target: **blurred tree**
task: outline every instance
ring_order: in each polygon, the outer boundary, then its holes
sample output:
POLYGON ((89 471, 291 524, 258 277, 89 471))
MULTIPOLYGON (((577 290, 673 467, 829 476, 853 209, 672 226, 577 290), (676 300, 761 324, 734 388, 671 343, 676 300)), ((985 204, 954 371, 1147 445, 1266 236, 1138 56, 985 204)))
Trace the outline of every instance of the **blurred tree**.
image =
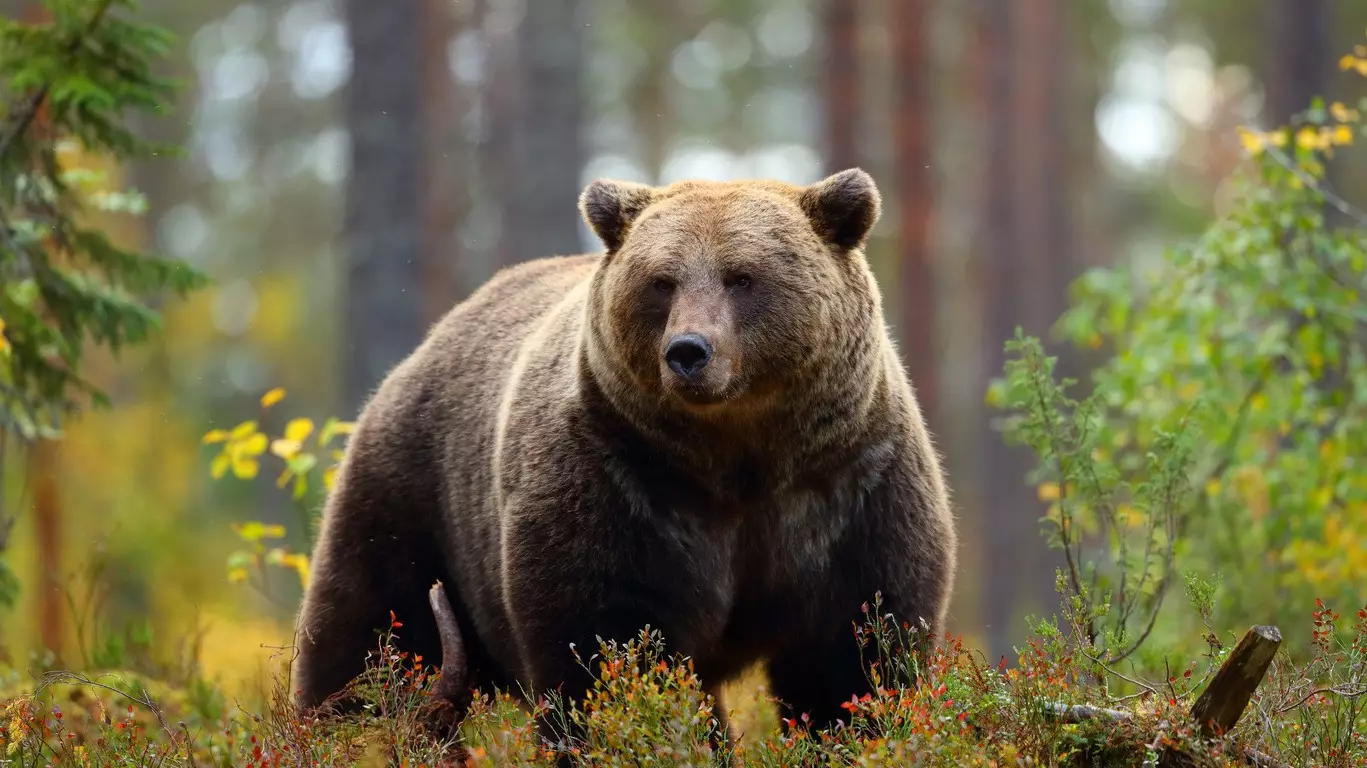
MULTIPOLYGON (((985 337, 983 373, 988 380, 1002 368, 1004 344, 1019 326, 1040 337, 1063 311, 1067 264, 1065 143, 1063 6, 1056 0, 987 0, 979 5, 980 49, 990 61, 982 69, 981 95, 988 156, 984 186, 984 264, 980 275, 985 337)), ((1008 654, 1023 617, 1031 611, 1047 611, 1054 603, 1053 576, 1057 558, 1051 556, 1037 532, 1044 507, 1023 492, 1029 457, 1003 442, 995 429, 984 419, 984 524, 987 539, 983 606, 990 654, 1008 654)))
POLYGON ((1335 59, 1327 53, 1332 48, 1332 0, 1265 0, 1263 14, 1267 38, 1262 77, 1266 93, 1265 118, 1273 126, 1288 124, 1294 115, 1308 108, 1313 98, 1327 96, 1335 59))
POLYGON ((424 332, 424 287, 425 161, 423 97, 424 17, 419 4, 348 0, 344 6, 352 55, 351 76, 347 87, 345 113, 351 140, 351 169, 348 184, 345 221, 347 257, 344 334, 346 349, 344 413, 355 413, 384 376, 419 344, 424 332))
POLYGON ((896 219, 900 229, 899 294, 901 347, 921 405, 934 433, 939 423, 939 381, 937 360, 936 305, 940 291, 936 283, 929 232, 934 199, 929 170, 931 153, 930 126, 934 109, 931 94, 932 68, 929 54, 930 4, 927 0, 901 0, 893 5, 892 18, 895 96, 893 103, 893 137, 896 189, 898 204, 896 219))
POLYGON ((467 105, 464 92, 455 83, 449 62, 448 47, 470 21, 469 14, 456 15, 451 3, 440 0, 423 0, 421 7, 423 36, 421 66, 424 170, 426 175, 422 253, 423 307, 425 324, 435 322, 457 301, 469 294, 476 286, 461 283, 459 262, 466 257, 460 237, 460 224, 469 210, 470 162, 462 124, 467 105))
POLYGON ((580 220, 577 204, 585 158, 583 134, 584 5, 580 0, 561 0, 557 2, 528 2, 516 34, 517 59, 510 155, 508 208, 504 215, 505 255, 513 261, 580 252, 580 220))
MULTIPOLYGON (((168 32, 127 19, 127 0, 91 0, 26 6, 24 22, 0 18, 0 444, 14 436, 34 444, 26 470, 32 488, 40 639, 47 648, 61 651, 62 609, 56 583, 63 549, 57 440, 62 421, 90 401, 97 406, 108 403, 106 393, 87 376, 86 360, 100 350, 111 352, 146 341, 161 319, 154 308, 158 294, 168 290, 184 295, 206 283, 204 276, 183 264, 140 253, 121 245, 103 216, 143 213, 146 203, 140 195, 119 190, 118 165, 133 158, 155 156, 170 149, 141 139, 129 126, 128 117, 137 112, 159 114, 173 90, 169 81, 153 74, 152 61, 168 53, 168 32)), ((0 606, 14 604, 18 581, 0 558, 0 606)), ((17 518, 0 504, 0 557, 17 518)))
POLYGON ((826 173, 832 173, 860 165, 861 159, 857 139, 860 111, 860 69, 859 20, 862 3, 858 0, 824 0, 822 20, 825 44, 824 77, 822 83, 824 95, 826 173))
MULTIPOLYGON (((1011 63, 1009 59, 1009 6, 1014 0, 982 0, 977 7, 977 47, 982 53, 977 82, 979 124, 984 126, 985 161, 980 236, 979 302, 984 330, 981 390, 1005 366, 1005 341, 1011 337, 1019 320, 1015 290, 1019 282, 1011 219, 1010 178, 1011 161, 1010 128, 1011 63)), ((985 539, 983 593, 983 617, 987 632, 987 651, 993 659, 1007 652, 1018 582, 1007 574, 1019 565, 1023 531, 1029 523, 1020 507, 1021 478, 1028 467, 1026 455, 1005 445, 990 420, 983 418, 980 442, 982 461, 979 476, 984 483, 982 522, 985 539)))

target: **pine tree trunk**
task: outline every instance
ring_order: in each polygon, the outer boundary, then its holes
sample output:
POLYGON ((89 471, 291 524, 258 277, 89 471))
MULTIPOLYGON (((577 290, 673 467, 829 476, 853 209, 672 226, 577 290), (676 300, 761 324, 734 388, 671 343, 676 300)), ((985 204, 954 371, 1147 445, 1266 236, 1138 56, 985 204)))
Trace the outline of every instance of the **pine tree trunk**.
POLYGON ((900 235, 899 286, 900 345, 923 412, 935 433, 939 418, 936 313, 938 292, 932 262, 930 227, 934 203, 929 170, 931 151, 930 120, 933 110, 931 87, 931 65, 928 42, 929 4, 928 0, 902 0, 894 4, 890 20, 892 24, 895 86, 893 126, 896 189, 900 235))
POLYGON ((423 250, 424 240, 424 158, 422 99, 423 17, 414 3, 382 3, 371 0, 346 0, 345 11, 352 52, 352 74, 345 96, 345 116, 351 139, 351 172, 346 197, 345 223, 347 262, 344 302, 345 356, 344 394, 346 411, 354 414, 387 373, 420 343, 424 330, 423 250))
POLYGON ((584 42, 583 3, 579 0, 528 3, 516 37, 519 60, 516 119, 513 129, 513 191, 512 204, 504 223, 504 231, 510 242, 508 255, 515 261, 581 252, 580 219, 577 205, 585 156, 582 137, 584 42))
POLYGON ((861 4, 860 0, 825 0, 822 24, 825 43, 824 77, 822 83, 824 94, 824 115, 826 154, 826 170, 828 174, 858 166, 861 162, 857 139, 857 130, 860 112, 859 19, 861 4))

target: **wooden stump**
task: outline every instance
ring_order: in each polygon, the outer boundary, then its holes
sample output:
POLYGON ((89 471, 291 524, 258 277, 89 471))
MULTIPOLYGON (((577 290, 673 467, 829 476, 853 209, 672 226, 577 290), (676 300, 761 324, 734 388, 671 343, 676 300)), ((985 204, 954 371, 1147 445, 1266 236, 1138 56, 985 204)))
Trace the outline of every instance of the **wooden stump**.
POLYGON ((1199 723, 1203 736, 1210 738, 1226 733, 1235 726, 1262 680, 1282 641, 1281 633, 1276 626, 1254 626, 1245 635, 1193 706, 1192 716, 1199 723))

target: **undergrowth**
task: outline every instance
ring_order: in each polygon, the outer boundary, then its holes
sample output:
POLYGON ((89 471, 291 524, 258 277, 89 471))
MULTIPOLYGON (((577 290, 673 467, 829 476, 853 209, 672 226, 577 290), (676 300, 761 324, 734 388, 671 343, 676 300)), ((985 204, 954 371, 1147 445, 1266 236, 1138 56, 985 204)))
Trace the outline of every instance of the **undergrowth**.
POLYGON ((478 691, 457 735, 447 737, 437 723, 431 685, 440 673, 431 661, 398 650, 402 624, 395 620, 372 653, 366 671, 348 690, 362 705, 355 714, 325 718, 302 715, 291 702, 287 675, 279 675, 264 706, 229 705, 202 680, 176 689, 136 675, 50 673, 0 703, 0 766, 316 766, 339 765, 467 766, 550 766, 566 754, 573 765, 738 765, 767 767, 916 765, 957 766, 1139 766, 1164 764, 1164 754, 1175 749, 1195 766, 1236 765, 1252 749, 1290 765, 1347 768, 1367 765, 1367 607, 1346 623, 1330 607, 1315 606, 1309 628, 1314 653, 1299 663, 1281 654, 1234 732, 1203 742, 1187 713, 1211 671, 1223 661, 1237 636, 1217 637, 1210 652, 1156 683, 1096 672, 1095 663, 1083 652, 1086 639, 1065 623, 1039 621, 1012 666, 991 663, 947 635, 930 650, 917 650, 915 631, 884 612, 876 597, 850 639, 862 646, 875 693, 844 703, 849 719, 830 730, 812 731, 799 716, 771 732, 734 734, 729 747, 714 750, 719 703, 706 694, 688 659, 669 653, 666 638, 648 628, 626 643, 606 642, 583 663, 595 674, 595 686, 583 701, 564 702, 553 696, 530 700, 507 691, 478 691), (552 746, 537 731, 539 717, 577 727, 578 739, 552 746), (1114 683, 1130 684, 1135 693, 1113 693, 1114 683))

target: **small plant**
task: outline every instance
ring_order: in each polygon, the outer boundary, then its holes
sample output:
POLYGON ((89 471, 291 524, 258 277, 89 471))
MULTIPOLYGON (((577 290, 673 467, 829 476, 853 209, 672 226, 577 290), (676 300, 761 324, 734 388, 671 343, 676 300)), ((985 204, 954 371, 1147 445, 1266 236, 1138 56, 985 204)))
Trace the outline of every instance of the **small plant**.
POLYGON ((583 733, 582 740, 570 740, 568 750, 586 765, 637 765, 644 761, 674 765, 709 765, 713 763, 712 744, 722 737, 719 719, 714 716, 715 701, 704 692, 688 658, 666 656, 663 635, 646 627, 634 640, 619 645, 615 640, 601 641, 595 673, 591 659, 586 663, 575 648, 574 653, 581 666, 596 679, 584 702, 553 699, 549 707, 577 733, 583 733))
MULTIPOLYGON (((228 579, 235 582, 249 582, 267 597, 271 596, 267 566, 292 570, 305 587, 309 576, 309 555, 317 527, 316 502, 310 499, 308 492, 321 486, 324 492, 331 489, 338 466, 344 455, 342 448, 335 445, 339 438, 351 434, 354 424, 329 417, 317 431, 312 420, 296 416, 287 422, 280 437, 272 439, 260 429, 258 420, 244 421, 230 430, 214 429, 203 436, 202 443, 223 445, 210 464, 210 474, 215 480, 229 475, 242 480, 254 479, 261 470, 261 457, 268 452, 283 464, 275 484, 280 488, 292 487, 291 496, 305 540, 304 551, 294 551, 284 546, 269 546, 266 541, 284 539, 288 533, 283 525, 253 521, 233 525, 233 531, 248 547, 231 553, 228 560, 228 579), (325 455, 327 462, 319 461, 325 455)), ((267 411, 286 397, 285 389, 275 387, 260 399, 263 419, 267 411)))

